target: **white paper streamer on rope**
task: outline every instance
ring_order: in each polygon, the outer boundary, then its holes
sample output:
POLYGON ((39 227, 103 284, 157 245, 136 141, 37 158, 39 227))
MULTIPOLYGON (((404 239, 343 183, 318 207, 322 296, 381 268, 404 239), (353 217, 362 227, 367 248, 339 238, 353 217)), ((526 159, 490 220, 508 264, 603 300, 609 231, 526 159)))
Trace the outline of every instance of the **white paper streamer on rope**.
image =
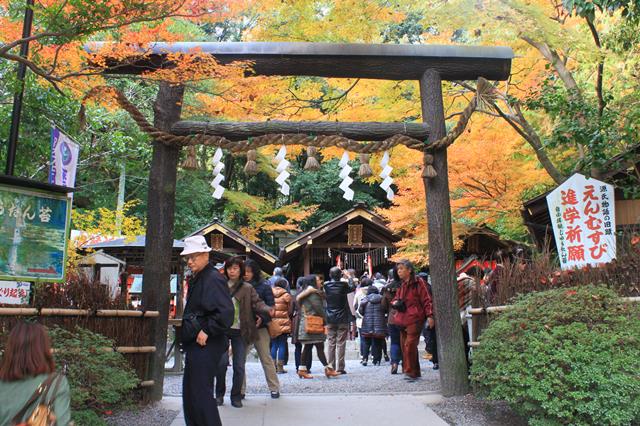
POLYGON ((348 164, 349 160, 349 156, 348 152, 344 152, 339 164, 341 171, 339 175, 342 181, 339 187, 344 192, 343 197, 347 200, 351 201, 354 197, 354 191, 349 187, 353 183, 353 179, 348 176, 353 170, 348 164))
POLYGON ((380 186, 386 193, 387 199, 391 201, 393 200, 395 195, 393 190, 390 185, 395 181, 390 176, 393 169, 389 164, 389 156, 388 151, 385 151, 381 160, 380 163, 382 170, 379 176, 383 179, 380 186))
POLYGON ((290 175, 290 174, 287 170, 290 164, 291 163, 285 159, 287 153, 286 146, 282 145, 274 159, 274 163, 278 163, 276 169, 279 174, 276 179, 276 181, 280 186, 280 192, 284 195, 289 195, 290 191, 290 188, 287 182, 286 182, 290 175))
POLYGON ((212 171, 213 179, 211 185, 214 191, 212 195, 214 199, 220 199, 226 189, 222 186, 222 182, 226 179, 222 172, 225 166, 222 161, 223 153, 221 149, 217 148, 214 154, 213 159, 213 173, 212 171))

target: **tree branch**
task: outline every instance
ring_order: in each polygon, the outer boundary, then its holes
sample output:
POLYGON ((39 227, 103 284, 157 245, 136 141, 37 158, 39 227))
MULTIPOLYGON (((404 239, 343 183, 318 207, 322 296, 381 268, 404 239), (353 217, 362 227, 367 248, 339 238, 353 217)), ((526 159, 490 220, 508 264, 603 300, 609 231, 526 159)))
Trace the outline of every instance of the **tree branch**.
POLYGON ((594 24, 590 19, 586 19, 587 22, 595 43, 599 51, 600 55, 597 67, 596 93, 598 101, 598 114, 601 118, 606 105, 605 102, 603 92, 603 82, 604 64, 604 60, 602 56, 601 48, 601 44, 598 32, 594 24))

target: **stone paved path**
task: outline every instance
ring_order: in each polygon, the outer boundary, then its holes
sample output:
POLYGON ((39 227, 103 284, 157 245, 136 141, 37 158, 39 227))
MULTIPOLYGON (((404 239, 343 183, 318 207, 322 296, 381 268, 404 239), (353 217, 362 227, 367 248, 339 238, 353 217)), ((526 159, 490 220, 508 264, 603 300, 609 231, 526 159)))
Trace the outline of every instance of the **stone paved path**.
MULTIPOLYGON (((437 402, 441 397, 436 392, 431 394, 373 395, 332 395, 328 394, 318 395, 303 395, 287 396, 275 401, 267 396, 254 396, 245 400, 243 408, 233 408, 228 403, 219 409, 224 426, 313 426, 328 425, 361 426, 392 425, 414 425, 447 426, 446 422, 439 417, 426 405, 437 402)), ((170 426, 185 426, 182 412, 170 426)))

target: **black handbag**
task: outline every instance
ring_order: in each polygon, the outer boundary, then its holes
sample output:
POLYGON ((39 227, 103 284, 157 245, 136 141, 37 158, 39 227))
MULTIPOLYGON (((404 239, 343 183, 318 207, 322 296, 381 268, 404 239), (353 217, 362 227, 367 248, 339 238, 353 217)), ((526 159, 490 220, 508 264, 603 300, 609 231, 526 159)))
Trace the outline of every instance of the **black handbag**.
POLYGON ((198 334, 202 329, 200 324, 198 318, 203 315, 197 312, 195 313, 190 313, 182 317, 181 336, 181 344, 184 346, 196 341, 198 334))

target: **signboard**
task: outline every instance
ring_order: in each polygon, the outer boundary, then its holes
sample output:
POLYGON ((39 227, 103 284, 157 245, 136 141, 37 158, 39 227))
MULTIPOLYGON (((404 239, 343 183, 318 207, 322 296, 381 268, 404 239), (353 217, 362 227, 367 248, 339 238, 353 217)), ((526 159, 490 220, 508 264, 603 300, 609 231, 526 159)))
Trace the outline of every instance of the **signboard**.
POLYGON ((609 262, 616 258, 615 214, 614 189, 612 185, 579 174, 575 174, 546 197, 562 269, 570 269, 590 265, 595 266, 609 262))
POLYGON ((29 303, 30 291, 30 282, 2 281, 0 281, 0 304, 24 305, 29 303))
POLYGON ((79 154, 79 145, 71 140, 67 135, 63 133, 56 127, 52 127, 51 134, 51 151, 50 164, 49 183, 73 188, 75 184, 76 171, 79 154))
POLYGON ((71 203, 65 194, 61 194, 22 188, 11 185, 0 184, 0 280, 19 281, 63 281, 64 275, 69 223, 70 219, 71 203))
MULTIPOLYGON (((143 286, 143 274, 131 274, 128 279, 134 278, 131 280, 131 284, 128 291, 131 294, 141 294, 143 286)), ((172 274, 170 277, 170 294, 176 294, 177 290, 177 285, 178 275, 172 274)))

